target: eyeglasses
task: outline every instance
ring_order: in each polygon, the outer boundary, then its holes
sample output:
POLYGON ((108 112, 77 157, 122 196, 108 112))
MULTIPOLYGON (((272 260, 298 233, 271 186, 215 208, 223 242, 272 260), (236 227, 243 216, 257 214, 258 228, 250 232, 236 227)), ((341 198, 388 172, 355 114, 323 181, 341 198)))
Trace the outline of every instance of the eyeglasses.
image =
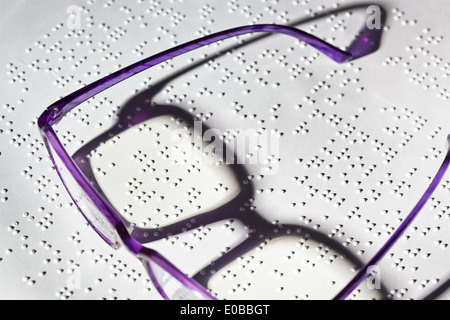
MULTIPOLYGON (((111 246, 116 249, 122 246, 126 248, 143 263, 153 283, 163 298, 168 299, 216 299, 216 290, 209 290, 192 278, 188 276, 158 252, 145 246, 146 231, 124 218, 104 195, 96 189, 64 147, 53 128, 57 124, 72 110, 77 106, 107 89, 141 72, 185 53, 216 42, 241 35, 260 32, 279 33, 291 36, 311 46, 338 63, 345 63, 364 56, 376 50, 376 40, 380 35, 380 30, 366 28, 350 47, 349 51, 342 50, 310 34, 292 27, 262 24, 235 28, 210 35, 178 46, 133 64, 99 80, 71 94, 48 107, 39 118, 38 126, 56 170, 73 201, 94 230, 111 246)), ((437 187, 442 179, 449 165, 450 155, 449 150, 441 167, 425 193, 411 212, 398 229, 376 254, 335 297, 335 299, 346 299, 370 274, 371 267, 377 265, 411 223, 437 187)), ((308 237, 299 239, 288 235, 279 239, 269 239, 251 250, 247 256, 250 260, 262 252, 279 252, 279 245, 302 246, 308 237)), ((335 262, 340 267, 349 267, 335 262)))

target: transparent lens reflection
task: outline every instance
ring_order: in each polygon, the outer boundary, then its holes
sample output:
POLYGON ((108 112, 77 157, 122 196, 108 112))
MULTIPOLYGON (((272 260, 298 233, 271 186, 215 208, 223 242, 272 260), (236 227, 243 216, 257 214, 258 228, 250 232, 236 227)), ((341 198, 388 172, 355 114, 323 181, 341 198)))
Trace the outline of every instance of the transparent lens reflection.
POLYGON ((204 300, 203 295, 199 292, 195 290, 191 289, 187 287, 178 280, 172 275, 150 259, 146 259, 143 263, 147 269, 155 285, 163 297, 170 300, 204 300))
POLYGON ((50 145, 50 150, 55 164, 60 176, 73 199, 78 207, 89 222, 101 235, 106 240, 112 245, 116 247, 120 241, 114 228, 97 208, 67 169, 63 163, 63 162, 54 149, 50 145))

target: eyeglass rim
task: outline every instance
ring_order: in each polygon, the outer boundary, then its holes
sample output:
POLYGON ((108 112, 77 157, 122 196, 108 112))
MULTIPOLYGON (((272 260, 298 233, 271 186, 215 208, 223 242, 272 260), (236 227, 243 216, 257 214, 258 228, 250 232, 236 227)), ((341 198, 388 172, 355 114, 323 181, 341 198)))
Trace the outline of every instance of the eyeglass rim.
MULTIPOLYGON (((246 33, 265 32, 282 33, 296 37, 317 49, 338 63, 348 62, 358 57, 351 53, 340 49, 310 34, 296 28, 271 24, 261 24, 234 28, 203 37, 162 52, 122 69, 91 84, 69 95, 48 107, 38 119, 38 126, 51 156, 52 156, 49 146, 53 148, 69 172, 98 209, 113 226, 123 244, 136 256, 159 261, 159 265, 183 284, 208 296, 206 289, 187 276, 161 255, 155 251, 147 248, 132 238, 119 214, 88 181, 88 180, 69 155, 60 141, 52 127, 56 124, 69 112, 83 102, 118 83, 154 66, 184 53, 215 42, 246 33)), ((425 203, 424 199, 430 196, 430 190, 437 187, 449 165, 450 159, 450 151, 446 157, 437 175, 413 211, 405 220, 401 227, 394 234, 395 238, 404 231, 421 208, 425 203)), ((345 299, 360 283, 366 276, 364 267, 360 272, 335 299, 345 299)), ((387 241, 383 247, 371 261, 377 263, 397 240, 392 237, 387 241)), ((114 247, 118 247, 120 245, 111 243, 94 225, 85 215, 87 220, 104 240, 114 247)), ((361 46, 369 46, 370 42, 360 42, 361 46)), ((57 166, 58 175, 62 178, 57 166)), ((69 189, 65 186, 70 195, 69 189)))

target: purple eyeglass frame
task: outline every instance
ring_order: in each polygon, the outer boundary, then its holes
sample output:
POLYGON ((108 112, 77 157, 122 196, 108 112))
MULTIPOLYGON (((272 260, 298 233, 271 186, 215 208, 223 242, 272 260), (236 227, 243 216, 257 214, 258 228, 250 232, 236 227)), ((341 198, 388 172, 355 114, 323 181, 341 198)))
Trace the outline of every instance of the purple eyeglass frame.
MULTIPOLYGON (((371 40, 378 37, 379 30, 365 29, 350 47, 348 51, 344 51, 308 33, 292 27, 269 24, 261 24, 235 28, 212 34, 183 44, 149 57, 109 75, 65 97, 48 107, 38 119, 38 127, 59 176, 72 199, 76 203, 69 189, 64 181, 52 154, 51 148, 62 161, 66 169, 79 185, 97 208, 114 228, 122 243, 129 251, 144 263, 156 288, 163 298, 169 298, 155 279, 149 267, 149 259, 170 274, 187 288, 200 294, 203 299, 216 299, 202 286, 182 272, 159 253, 154 250, 145 247, 132 237, 120 215, 109 203, 91 184, 65 149, 52 127, 58 123, 69 112, 83 102, 126 79, 165 61, 198 48, 223 40, 240 35, 259 32, 280 33, 294 37, 310 45, 338 63, 345 63, 372 53, 376 44, 371 40)), ((443 163, 437 174, 424 194, 415 207, 391 237, 375 255, 334 299, 339 300, 346 299, 351 293, 368 276, 367 271, 368 267, 376 265, 392 247, 411 223, 428 200, 439 184, 448 168, 450 161, 450 149, 447 154, 443 163)), ((101 233, 79 208, 84 217, 99 235, 110 245, 116 249, 120 247, 120 243, 113 243, 101 233)))

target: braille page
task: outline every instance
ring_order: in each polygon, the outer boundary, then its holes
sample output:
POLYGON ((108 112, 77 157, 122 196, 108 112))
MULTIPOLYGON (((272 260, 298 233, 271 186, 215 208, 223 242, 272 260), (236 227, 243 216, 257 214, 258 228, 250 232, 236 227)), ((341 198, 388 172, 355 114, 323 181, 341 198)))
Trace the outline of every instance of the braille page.
MULTIPOLYGON (((37 118, 51 103, 111 73, 154 54, 215 32, 251 24, 276 24, 297 27, 345 50, 365 25, 380 29, 381 37, 378 50, 348 63, 338 64, 310 46, 285 34, 248 34, 213 44, 162 63, 104 92, 71 111, 55 128, 66 150, 124 219, 140 228, 147 229, 145 245, 158 250, 184 272, 194 277, 220 298, 235 299, 255 298, 312 299, 331 299, 388 240, 423 195, 447 154, 450 88, 449 9, 447 1, 381 0, 374 7, 370 1, 328 0, 247 0, 99 1, 1 0, 0 26, 0 146, 0 299, 161 299, 141 263, 123 248, 113 250, 100 238, 79 213, 58 176, 37 128, 37 118), (387 14, 385 24, 377 19, 382 6, 387 14), (301 290, 289 287, 296 280, 301 290)), ((446 174, 410 227, 374 270, 375 274, 349 297, 356 299, 450 299, 450 173, 446 174)))

